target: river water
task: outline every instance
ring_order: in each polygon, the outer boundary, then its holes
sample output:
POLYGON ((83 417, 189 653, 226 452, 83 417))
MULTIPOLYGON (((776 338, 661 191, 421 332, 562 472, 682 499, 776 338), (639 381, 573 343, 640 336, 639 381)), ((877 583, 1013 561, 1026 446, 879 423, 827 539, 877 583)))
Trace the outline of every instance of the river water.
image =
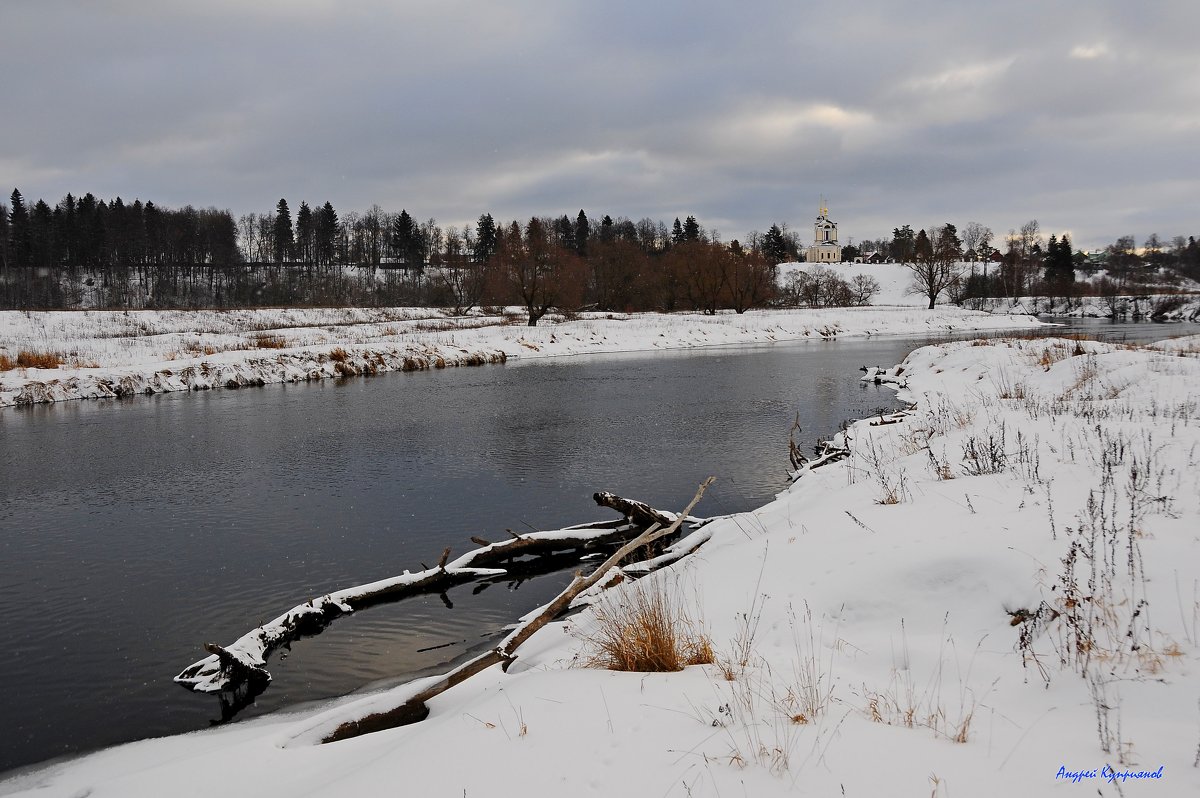
MULTIPOLYGON (((501 540, 505 530, 545 529, 613 516, 590 501, 592 492, 606 489, 668 509, 682 507, 705 476, 718 477, 696 514, 719 514, 757 508, 786 485, 787 430, 798 414, 806 447, 847 420, 896 406, 892 390, 859 382, 860 365, 892 365, 929 339, 889 338, 570 358, 306 384, 0 409, 0 644, 0 770, 128 740, 202 728, 223 718, 216 698, 189 693, 172 682, 172 675, 203 655, 203 642, 227 643, 306 598, 434 563, 444 546, 466 551, 471 534, 501 540)), ((560 573, 476 592, 473 585, 362 611, 268 662, 273 685, 237 717, 247 717, 437 671, 558 591, 567 579, 560 573)), ((1177 326, 1072 320, 1070 329, 1137 341, 1186 331, 1177 326)))

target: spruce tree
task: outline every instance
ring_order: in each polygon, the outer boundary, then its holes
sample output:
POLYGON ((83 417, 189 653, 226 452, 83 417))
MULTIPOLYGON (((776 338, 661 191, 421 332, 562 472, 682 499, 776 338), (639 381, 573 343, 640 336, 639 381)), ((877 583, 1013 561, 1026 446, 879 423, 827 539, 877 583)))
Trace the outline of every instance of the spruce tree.
POLYGON ((339 224, 338 216, 331 203, 327 201, 317 213, 315 249, 315 258, 319 265, 327 266, 333 263, 335 257, 337 236, 339 224))
MULTIPOLYGON (((9 266, 10 254, 10 224, 8 208, 2 203, 0 203, 0 270, 7 268, 9 266)), ((6 279, 0 278, 0 296, 5 296, 4 287, 7 283, 6 279)))
POLYGON ((689 215, 686 219, 683 226, 683 235, 685 241, 692 242, 700 241, 700 228, 695 216, 689 215))
POLYGON ((763 238, 761 247, 763 254, 769 261, 773 265, 785 262, 788 257, 788 248, 781 229, 777 224, 773 224, 763 238))
POLYGON ((477 262, 486 263, 495 255, 497 247, 497 232, 494 220, 490 213, 485 213, 480 216, 476 226, 476 232, 474 248, 474 257, 477 262))
POLYGON ((395 219, 392 230, 392 242, 393 250, 409 268, 422 268, 424 264, 424 251, 420 229, 412 216, 403 208, 401 212, 395 219))
POLYGON ((48 268, 55 265, 56 254, 55 235, 52 210, 44 200, 39 199, 33 207, 30 220, 31 262, 37 268, 48 268))
POLYGON ((565 249, 573 250, 575 246, 575 227, 574 223, 568 215, 564 214, 556 219, 553 226, 553 239, 555 244, 565 249))
POLYGON ((913 242, 913 258, 918 262, 929 262, 933 255, 933 249, 932 244, 925 230, 921 229, 917 234, 913 242))
POLYGON ((310 262, 313 258, 313 244, 315 236, 315 221, 312 211, 306 201, 302 201, 301 205, 298 211, 296 221, 296 257, 303 262, 310 262))
POLYGON ((891 256, 897 263, 906 263, 913 260, 915 252, 915 235, 910 225, 906 225, 900 228, 894 228, 890 251, 891 256))
POLYGON ((684 239, 684 232, 679 218, 676 217, 673 224, 671 238, 673 244, 677 245, 683 243, 684 239))
POLYGON ((1074 283, 1074 267, 1072 247, 1069 237, 1065 233, 1061 241, 1053 234, 1049 239, 1045 261, 1046 279, 1055 290, 1061 290, 1074 283))
POLYGON ((286 199, 281 198, 277 204, 274 226, 274 247, 275 263, 281 264, 290 259, 294 246, 294 231, 290 211, 286 199))
POLYGON ((574 231, 574 248, 577 254, 581 257, 586 257, 588 240, 590 236, 590 226, 589 221, 583 209, 580 209, 575 224, 574 231))
POLYGON ((23 197, 15 187, 10 197, 9 226, 9 247, 12 259, 12 265, 19 267, 32 266, 31 235, 29 215, 23 197))

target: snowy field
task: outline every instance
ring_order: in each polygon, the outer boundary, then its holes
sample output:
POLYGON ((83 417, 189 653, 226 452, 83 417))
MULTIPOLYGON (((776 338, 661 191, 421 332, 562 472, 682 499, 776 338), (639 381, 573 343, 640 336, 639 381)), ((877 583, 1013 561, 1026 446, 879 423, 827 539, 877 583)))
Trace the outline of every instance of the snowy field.
POLYGON ((0 362, 10 366, 0 372, 0 406, 321 379, 384 371, 421 369, 529 358, 872 335, 900 335, 963 331, 998 331, 1038 326, 1032 317, 995 315, 949 307, 929 311, 913 307, 869 307, 820 310, 777 310, 707 316, 696 313, 660 314, 581 314, 577 319, 547 318, 531 329, 516 310, 502 316, 452 317, 434 309, 297 309, 218 311, 123 311, 0 312, 0 362), (23 352, 50 359, 40 365, 21 366, 23 352))
MULTIPOLYGON (((815 268, 828 268, 848 282, 858 275, 870 276, 878 281, 881 290, 871 301, 873 305, 927 307, 927 296, 912 291, 912 271, 901 264, 862 264, 848 263, 830 264, 788 263, 779 265, 779 281, 782 286, 798 271, 810 271, 815 268)), ((1015 299, 991 299, 980 302, 984 309, 992 313, 999 313, 1107 318, 1112 315, 1108 301, 1101 297, 1078 297, 1068 300, 1043 297, 1019 297, 1015 299)), ((1166 321, 1200 321, 1200 286, 1192 281, 1186 281, 1177 288, 1185 293, 1177 305, 1163 316, 1166 321)), ((1156 295, 1131 295, 1114 298, 1113 302, 1125 313, 1149 315, 1164 297, 1156 295)), ((1076 283, 1097 282, 1107 274, 1103 269, 1091 274, 1076 270, 1076 283)), ((971 264, 960 263, 964 272, 971 268, 971 264)), ((939 299, 940 303, 949 302, 944 293, 939 299)), ((977 271, 983 268, 981 264, 974 264, 977 271)))
MULTIPOLYGON (((340 722, 402 703, 419 684, 179 737, 133 743, 7 780, 0 792, 45 796, 213 796, 486 795, 817 796, 1200 795, 1200 335, 1147 347, 1052 339, 957 342, 922 348, 877 377, 896 386, 914 409, 896 423, 859 422, 834 441, 848 456, 817 469, 805 469, 777 500, 756 511, 714 521, 712 540, 695 555, 665 570, 607 592, 602 609, 619 616, 632 591, 662 591, 692 619, 673 626, 710 637, 717 661, 671 673, 629 673, 586 667, 599 625, 596 607, 538 631, 506 674, 494 666, 432 700, 425 721, 328 745, 316 743, 340 722)), ((539 336, 564 338, 564 328, 552 325, 539 336)))

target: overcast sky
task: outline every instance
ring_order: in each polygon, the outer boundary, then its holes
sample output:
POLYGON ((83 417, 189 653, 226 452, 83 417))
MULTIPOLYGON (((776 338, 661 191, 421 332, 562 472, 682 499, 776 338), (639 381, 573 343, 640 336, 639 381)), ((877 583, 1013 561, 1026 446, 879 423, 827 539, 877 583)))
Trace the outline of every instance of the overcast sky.
POLYGON ((282 195, 295 207, 329 201, 342 213, 378 205, 450 226, 490 212, 499 220, 566 213, 671 219, 691 213, 726 240, 785 221, 807 239, 822 194, 845 239, 884 236, 896 225, 983 222, 1000 235, 1034 217, 1046 233, 1071 231, 1078 246, 1099 247, 1121 234, 1200 235, 1200 1, 1123 0, 788 2, 523 1, 145 0, 0 0, 0 185, 54 203, 68 192, 228 208, 236 214, 270 211, 282 195))

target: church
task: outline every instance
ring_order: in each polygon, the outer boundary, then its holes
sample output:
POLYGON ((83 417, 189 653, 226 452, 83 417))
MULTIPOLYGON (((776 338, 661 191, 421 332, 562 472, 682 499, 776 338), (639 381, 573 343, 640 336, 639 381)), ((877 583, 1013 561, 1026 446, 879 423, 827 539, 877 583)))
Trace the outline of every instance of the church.
POLYGON ((832 263, 841 262, 842 258, 837 236, 837 224, 829 219, 827 207, 822 199, 819 215, 815 222, 813 244, 806 249, 805 257, 807 262, 832 263))

